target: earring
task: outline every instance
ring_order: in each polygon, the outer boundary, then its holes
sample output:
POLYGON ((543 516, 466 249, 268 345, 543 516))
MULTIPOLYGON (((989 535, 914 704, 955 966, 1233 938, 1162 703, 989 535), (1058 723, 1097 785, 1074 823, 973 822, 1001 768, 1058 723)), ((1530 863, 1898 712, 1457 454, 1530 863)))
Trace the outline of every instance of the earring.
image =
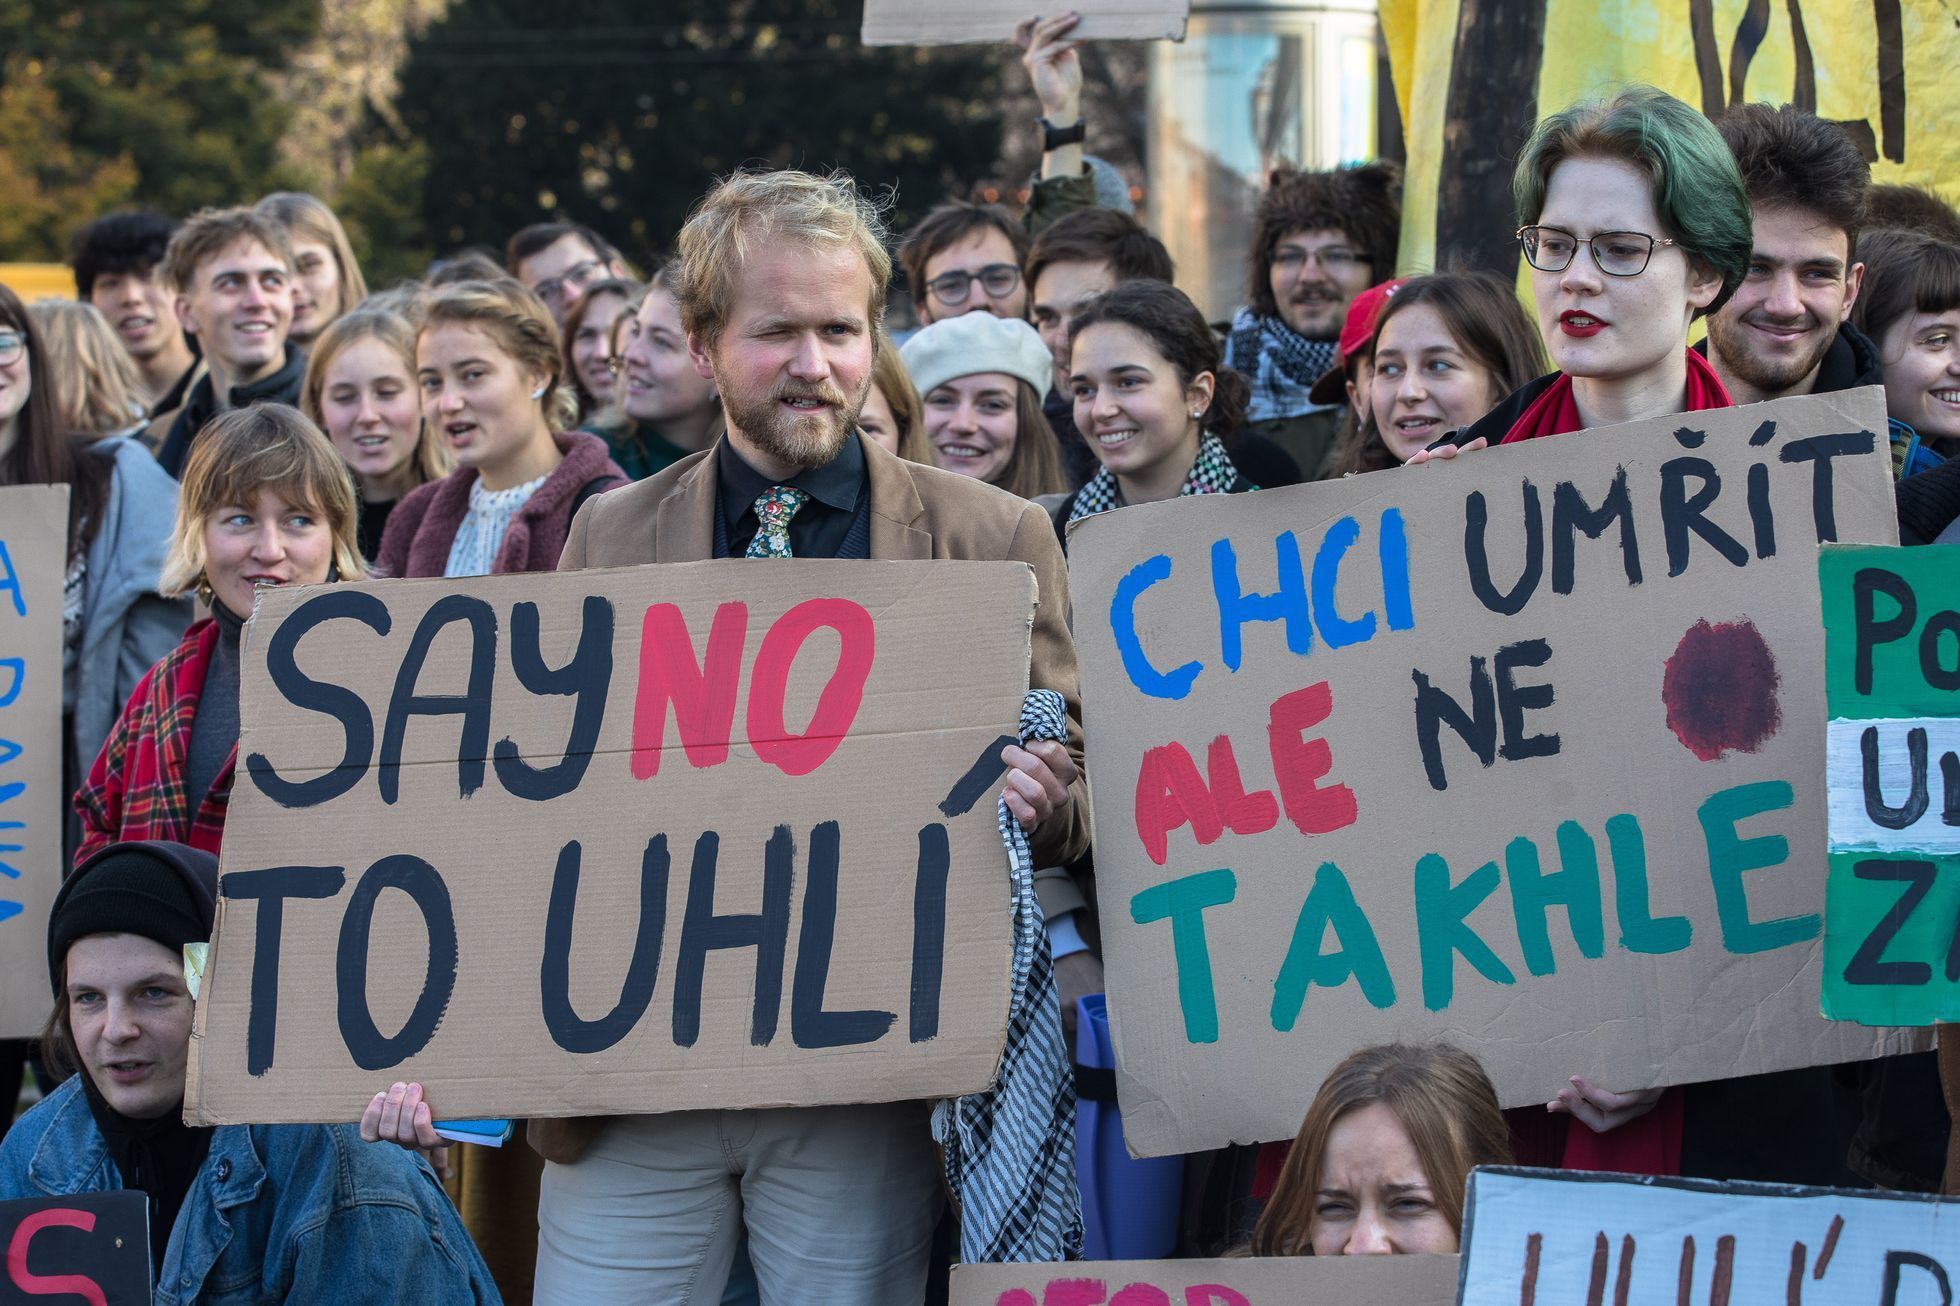
POLYGON ((215 596, 215 592, 205 572, 201 570, 193 583, 193 592, 202 606, 208 610, 212 605, 215 596))
POLYGON ((549 385, 542 385, 532 392, 530 397, 534 399, 541 399, 546 393, 549 385))

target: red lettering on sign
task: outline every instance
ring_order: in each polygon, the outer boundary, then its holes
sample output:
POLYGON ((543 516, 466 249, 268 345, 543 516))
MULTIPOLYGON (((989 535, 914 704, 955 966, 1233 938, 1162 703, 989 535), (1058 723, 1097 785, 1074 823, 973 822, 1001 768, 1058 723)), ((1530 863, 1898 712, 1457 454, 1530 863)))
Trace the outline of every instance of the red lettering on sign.
POLYGON ((666 603, 649 606, 643 618, 638 691, 634 705, 632 774, 642 781, 658 774, 670 701, 685 754, 691 766, 706 769, 727 759, 749 612, 745 603, 729 602, 718 607, 710 628, 705 658, 697 663, 691 638, 678 606, 666 603))
POLYGON ((1357 804, 1352 790, 1340 783, 1322 788, 1318 782, 1332 771, 1331 747, 1323 738, 1303 739, 1303 732, 1325 720, 1331 712, 1331 689, 1325 680, 1282 696, 1272 704, 1268 729, 1271 757, 1286 817, 1305 835, 1323 834, 1348 826, 1357 819, 1357 804))
POLYGON ((806 775, 819 767, 836 751, 856 717, 875 655, 875 625, 866 608, 844 598, 810 599, 793 607, 774 623, 762 641, 752 673, 747 718, 749 739, 759 758, 791 776, 806 775), (809 635, 824 627, 836 631, 841 641, 838 664, 824 687, 806 731, 791 735, 783 717, 789 670, 809 635))
POLYGON ((107 1306, 106 1294, 95 1281, 83 1275, 38 1275, 27 1271, 28 1245, 37 1233, 47 1227, 69 1227, 92 1232, 96 1217, 90 1212, 66 1208, 54 1208, 34 1212, 22 1219, 10 1239, 6 1254, 6 1272, 11 1285, 27 1295, 77 1295, 91 1306, 107 1306))

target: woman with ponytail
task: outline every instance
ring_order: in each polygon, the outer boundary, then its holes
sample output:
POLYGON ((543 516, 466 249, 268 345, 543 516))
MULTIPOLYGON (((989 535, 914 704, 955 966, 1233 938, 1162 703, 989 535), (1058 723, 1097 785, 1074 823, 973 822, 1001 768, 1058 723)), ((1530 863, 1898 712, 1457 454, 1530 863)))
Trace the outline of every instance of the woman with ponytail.
POLYGON ((577 418, 577 399, 567 380, 557 327, 540 299, 519 283, 462 282, 434 291, 424 304, 416 348, 417 377, 426 424, 454 458, 458 469, 405 495, 389 518, 376 563, 381 574, 399 577, 466 576, 554 570, 574 514, 587 498, 626 481, 600 437, 572 430, 577 418))

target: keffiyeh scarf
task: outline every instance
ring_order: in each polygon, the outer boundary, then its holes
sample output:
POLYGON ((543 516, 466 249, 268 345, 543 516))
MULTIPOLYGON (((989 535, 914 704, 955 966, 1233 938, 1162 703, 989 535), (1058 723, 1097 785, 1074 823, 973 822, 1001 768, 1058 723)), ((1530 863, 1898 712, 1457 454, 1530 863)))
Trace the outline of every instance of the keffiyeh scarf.
POLYGON ((1291 330, 1278 315, 1260 316, 1249 307, 1240 309, 1232 319, 1226 342, 1224 363, 1247 376, 1252 389, 1246 415, 1253 422, 1293 416, 1327 407, 1313 402, 1308 394, 1315 382, 1339 360, 1337 340, 1311 340, 1291 330))
MULTIPOLYGON (((1239 474, 1218 436, 1207 434, 1203 437, 1197 457, 1179 492, 1180 497, 1188 495, 1229 493, 1239 479, 1239 474)), ((1067 520, 1073 521, 1124 505, 1115 476, 1105 468, 1099 469, 1077 494, 1067 520)))
MULTIPOLYGON (((1076 1101, 1070 1060, 1062 1034, 1058 997, 1045 922, 1033 885, 1033 860, 1026 836, 1002 799, 997 804, 997 822, 1008 855, 1013 929, 1012 983, 1007 1035, 996 1084, 981 1093, 939 1101, 932 1112, 932 1132, 943 1149, 946 1180, 960 1213, 962 1262, 1057 1262, 1081 1257, 1083 1230, 1074 1154, 1076 1101)), ((1066 738, 1066 703, 1057 691, 1036 689, 1025 695, 1020 728, 1023 740, 1066 738)))

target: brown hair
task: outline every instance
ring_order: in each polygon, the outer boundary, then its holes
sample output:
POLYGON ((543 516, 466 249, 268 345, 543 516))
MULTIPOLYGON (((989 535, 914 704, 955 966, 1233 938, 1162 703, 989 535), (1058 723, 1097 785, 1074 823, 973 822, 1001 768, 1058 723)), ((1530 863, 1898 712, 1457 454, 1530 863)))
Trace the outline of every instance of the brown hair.
POLYGON ((141 378, 135 364, 101 313, 90 303, 47 299, 27 309, 40 331, 52 376, 61 429, 69 433, 97 436, 126 431, 142 419, 141 378))
POLYGON ((1016 437, 1014 449, 1005 468, 993 484, 1024 499, 1065 491, 1068 486, 1062 467, 1059 441, 1043 410, 1041 396, 1025 381, 1017 378, 1014 383, 1016 395, 1016 437))
POLYGON ((1016 265, 1025 263, 1030 253, 1029 237, 1023 227, 1005 207, 998 204, 983 204, 960 200, 949 200, 931 209, 907 234, 899 248, 898 255, 915 305, 926 303, 926 265, 937 254, 979 232, 991 229, 999 232, 1009 240, 1016 265))
MULTIPOLYGON (((1472 360, 1489 371, 1496 401, 1550 370, 1542 338, 1518 298, 1513 284, 1485 271, 1437 273, 1408 279, 1385 303, 1364 352, 1371 362, 1385 326, 1396 314, 1423 303, 1435 308, 1458 347, 1472 360)), ((1375 427, 1371 402, 1364 404, 1365 416, 1351 425, 1335 475, 1380 470, 1399 465, 1375 427)))
POLYGON ((1882 337, 1900 319, 1911 313, 1943 313, 1960 305, 1960 247, 1917 232, 1886 230, 1870 232, 1861 254, 1865 269, 1861 290, 1852 307, 1850 322, 1882 347, 1882 337))
POLYGON ((1393 274, 1400 236, 1402 179, 1399 168, 1392 162, 1380 161, 1310 173, 1284 167, 1273 171, 1256 207, 1248 267, 1248 299, 1254 314, 1271 317, 1279 312, 1271 287, 1270 270, 1274 253, 1281 240, 1300 231, 1338 230, 1344 233, 1370 265, 1370 284, 1389 279, 1393 274))
MULTIPOLYGON (((312 195, 300 192, 276 192, 263 197, 255 207, 256 211, 281 224, 292 237, 308 237, 328 247, 334 258, 338 271, 343 313, 352 309, 368 296, 368 288, 357 258, 341 222, 326 204, 312 195)), ((290 269, 297 274, 297 266, 290 269)))
POLYGON ((621 278, 609 278, 590 283, 585 287, 580 299, 567 314, 561 329, 561 342, 563 354, 563 375, 578 401, 580 421, 590 417, 597 405, 596 399, 586 391, 574 365, 572 355, 573 342, 597 301, 609 295, 622 297, 624 304, 606 330, 609 351, 619 317, 629 312, 636 312, 646 288, 639 282, 621 278))
POLYGON ((1960 244, 1960 213, 1931 189, 1899 183, 1882 183, 1870 186, 1866 196, 1865 223, 1872 229, 1888 228, 1916 231, 1951 244, 1960 244))
POLYGON ((0 283, 0 326, 21 333, 30 392, 15 420, 15 437, 11 448, 0 459, 0 485, 65 484, 70 485, 68 556, 78 557, 86 553, 102 515, 113 473, 112 460, 74 440, 64 429, 49 353, 32 316, 11 289, 0 283))
POLYGON ((1224 440, 1229 447, 1245 425, 1250 386, 1244 375, 1224 365, 1220 343, 1199 309, 1182 291, 1161 281, 1129 281, 1090 301, 1070 324, 1070 345, 1089 326, 1105 323, 1125 324, 1149 338, 1160 355, 1172 364, 1181 385, 1188 387, 1196 376, 1209 371, 1214 377, 1213 397, 1201 420, 1201 427, 1224 440))
POLYGON ((931 449, 924 433, 923 402, 902 361, 897 347, 881 327, 878 333, 876 354, 873 371, 873 383, 891 409, 897 428, 897 453, 900 458, 930 466, 935 464, 931 449))
POLYGON ((39 1050, 45 1067, 51 1076, 63 1079, 82 1070, 81 1059, 75 1044, 69 1016, 66 989, 66 959, 65 954, 56 964, 53 976, 56 997, 38 1037, 39 1050))
POLYGON ((720 181, 700 204, 677 237, 679 278, 675 290, 683 329, 707 351, 715 348, 735 297, 736 279, 753 243, 768 241, 811 247, 852 249, 865 260, 871 285, 866 309, 869 326, 881 326, 892 265, 884 244, 885 230, 876 208, 848 175, 838 170, 824 176, 788 169, 768 172, 739 173, 720 181))
MULTIPOLYGON (((417 385, 415 354, 416 329, 406 316, 387 309, 367 306, 341 316, 324 329, 311 348, 301 394, 301 411, 311 421, 324 428, 322 399, 327 372, 338 353, 364 339, 375 339, 393 351, 403 364, 411 388, 417 385)), ((418 437, 413 461, 418 485, 447 475, 454 465, 449 452, 424 419, 418 422, 418 437)))
POLYGON ((180 294, 187 294, 200 265, 245 237, 254 240, 283 262, 289 275, 295 271, 295 259, 285 225, 256 210, 242 206, 223 209, 206 208, 193 215, 173 234, 159 269, 163 280, 180 294))
POLYGON ((1375 1104, 1385 1105, 1399 1120, 1422 1166, 1438 1209, 1460 1235, 1469 1171, 1480 1165, 1508 1164, 1512 1159, 1510 1137, 1492 1084, 1476 1057, 1442 1044, 1397 1044, 1368 1047, 1349 1056, 1327 1076, 1309 1107, 1269 1201, 1254 1228, 1250 1250, 1256 1256, 1310 1255, 1315 1204, 1329 1136, 1337 1123, 1354 1111, 1375 1104))
POLYGON ((504 267, 514 278, 521 263, 568 236, 576 236, 589 246, 595 258, 602 262, 624 261, 618 250, 591 228, 580 224, 561 222, 547 222, 528 225, 514 233, 507 242, 504 267))
POLYGON ((1870 183, 1870 166, 1840 124, 1823 120, 1793 105, 1744 104, 1731 108, 1716 121, 1716 127, 1736 160, 1750 204, 1769 209, 1796 209, 1813 215, 1846 234, 1848 252, 1854 256, 1870 183))
POLYGON ((334 538, 332 560, 341 580, 360 580, 368 574, 358 548, 358 509, 352 474, 323 432, 294 407, 267 403, 226 411, 206 424, 194 438, 184 470, 170 546, 157 589, 170 597, 198 587, 206 565, 205 525, 208 515, 221 506, 249 504, 268 487, 294 504, 308 506, 323 516, 334 538))
POLYGON ((541 400, 546 421, 553 431, 570 430, 578 421, 578 402, 571 385, 565 384, 567 372, 556 322, 536 294, 514 278, 489 282, 462 282, 433 289, 420 305, 417 338, 443 323, 463 324, 485 331, 524 369, 545 374, 547 390, 541 400))
POLYGON ((1040 275, 1052 264, 1063 262, 1109 262, 1117 282, 1145 279, 1174 282, 1174 265, 1167 248, 1132 216, 1113 209, 1098 207, 1066 213, 1034 238, 1025 260, 1025 280, 1031 297, 1040 275))

